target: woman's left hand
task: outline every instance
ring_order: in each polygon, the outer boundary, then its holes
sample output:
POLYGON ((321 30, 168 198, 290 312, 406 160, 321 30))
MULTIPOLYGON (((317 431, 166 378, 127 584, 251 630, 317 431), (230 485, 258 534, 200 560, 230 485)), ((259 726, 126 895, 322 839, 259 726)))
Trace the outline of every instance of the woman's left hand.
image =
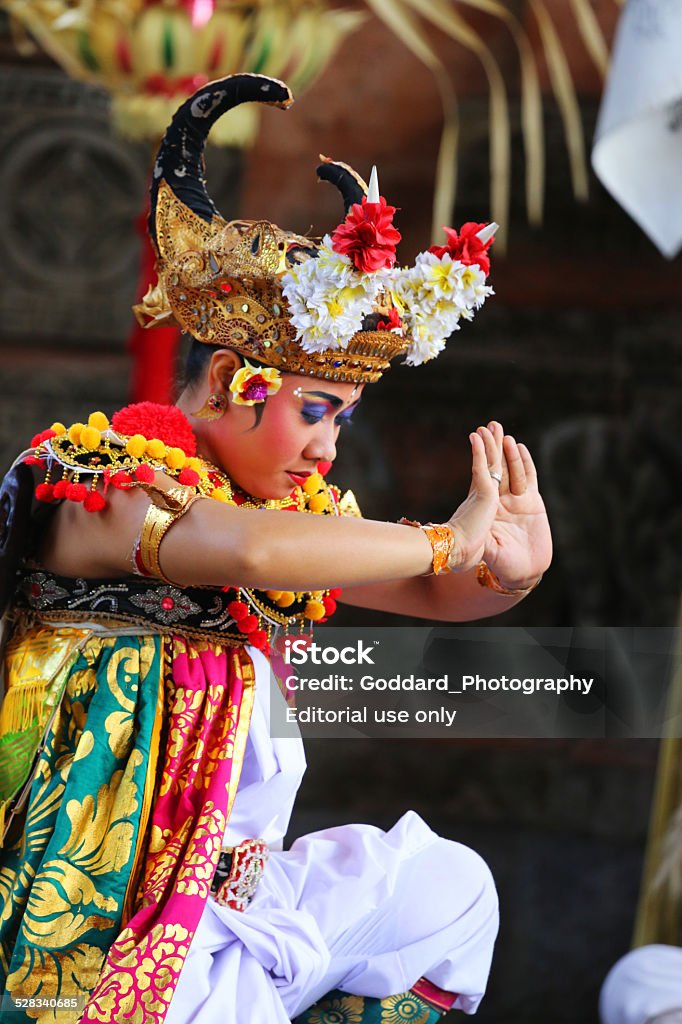
POLYGON ((502 425, 493 421, 488 426, 503 454, 499 499, 495 518, 485 545, 483 559, 504 586, 513 589, 531 587, 546 570, 551 562, 552 550, 551 533, 544 503, 538 489, 537 474, 531 455, 525 445, 517 443, 511 435, 504 435, 502 425))

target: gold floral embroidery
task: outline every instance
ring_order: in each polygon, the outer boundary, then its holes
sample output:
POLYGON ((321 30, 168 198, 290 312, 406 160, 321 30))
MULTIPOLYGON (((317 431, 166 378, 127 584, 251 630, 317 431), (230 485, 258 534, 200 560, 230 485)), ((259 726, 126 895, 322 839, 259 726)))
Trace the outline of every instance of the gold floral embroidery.
POLYGON ((181 924, 157 924, 139 941, 131 928, 124 929, 110 952, 108 964, 86 1007, 81 1020, 106 1022, 127 1020, 131 1024, 160 1024, 169 1006, 182 965, 189 949, 191 935, 181 924))
POLYGON ((304 1016, 306 1024, 362 1024, 364 1005, 364 998, 360 996, 347 995, 338 997, 326 998, 322 1000, 309 1010, 304 1016))
POLYGON ((203 809, 195 830, 192 852, 182 863, 177 882, 177 891, 186 895, 208 897, 226 825, 226 815, 218 810, 210 800, 203 809))
POLYGON ((412 993, 408 992, 387 997, 381 1001, 381 1024, 404 1024, 408 1022, 412 1024, 428 1024, 431 1017, 430 1008, 418 997, 412 993))

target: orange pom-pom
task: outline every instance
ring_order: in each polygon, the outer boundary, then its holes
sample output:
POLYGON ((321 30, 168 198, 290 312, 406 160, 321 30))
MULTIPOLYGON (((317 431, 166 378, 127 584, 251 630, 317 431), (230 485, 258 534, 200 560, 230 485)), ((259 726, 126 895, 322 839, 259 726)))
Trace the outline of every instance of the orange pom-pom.
POLYGON ((153 483, 154 479, 154 471, 152 467, 144 463, 135 468, 134 475, 137 480, 143 483, 153 483))
POLYGON ((87 495, 88 491, 86 486, 81 483, 72 483, 67 484, 66 491, 66 499, 75 502, 83 502, 87 495))
POLYGON ((179 483, 186 486, 197 486, 199 482, 199 475, 195 470, 185 467, 179 474, 177 478, 179 483))
POLYGON ((84 499, 84 507, 87 512, 95 513, 101 511, 106 505, 106 500, 100 492, 96 491, 90 491, 84 499))
POLYGON ((325 610, 324 606, 320 601, 311 600, 306 603, 304 614, 306 618, 310 619, 312 621, 318 621, 323 618, 325 614, 325 610))
POLYGON ((35 496, 38 501, 45 502, 51 502, 54 498, 54 485, 45 482, 37 485, 35 489, 35 496))

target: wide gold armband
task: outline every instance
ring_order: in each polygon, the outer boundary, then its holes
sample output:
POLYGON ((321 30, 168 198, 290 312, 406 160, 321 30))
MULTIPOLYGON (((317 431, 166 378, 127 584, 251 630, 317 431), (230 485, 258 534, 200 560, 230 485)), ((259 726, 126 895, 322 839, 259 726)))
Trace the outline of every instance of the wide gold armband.
POLYGON ((165 491, 157 488, 145 487, 151 498, 151 502, 145 516, 135 554, 136 565, 144 574, 161 579, 170 584, 175 585, 162 571, 159 560, 159 551, 161 543, 168 530, 185 515, 200 496, 183 487, 175 487, 165 491))

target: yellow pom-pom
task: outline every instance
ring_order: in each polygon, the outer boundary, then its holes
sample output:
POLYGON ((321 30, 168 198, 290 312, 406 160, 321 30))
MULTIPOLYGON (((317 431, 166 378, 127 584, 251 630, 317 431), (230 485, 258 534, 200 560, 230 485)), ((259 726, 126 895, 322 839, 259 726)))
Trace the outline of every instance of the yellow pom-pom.
POLYGON ((80 433, 80 441, 81 445, 91 451, 96 450, 99 446, 102 439, 100 430, 91 425, 83 427, 80 433))
POLYGON ((329 505, 329 499, 326 493, 319 493, 321 494, 316 494, 311 497, 308 502, 308 509, 314 513, 321 513, 328 509, 329 505))
POLYGON ((80 445, 81 433, 85 425, 79 422, 70 426, 68 430, 68 437, 70 442, 75 445, 80 445))
POLYGON ((278 599, 276 599, 277 606, 284 608, 288 607, 294 603, 295 599, 295 594, 291 592, 284 591, 278 599))
POLYGON ((183 450, 178 447, 172 447, 167 450, 165 458, 166 463, 171 470, 179 470, 183 468, 187 462, 187 458, 183 450))
POLYGON ((317 472, 315 472, 306 479, 302 485, 302 489, 306 494, 313 495, 317 493, 322 486, 322 476, 317 472))
POLYGON ((100 411, 96 411, 91 413, 88 419, 88 426, 95 428, 101 431, 108 429, 109 425, 109 421, 106 415, 100 411))
POLYGON ((157 438, 148 441, 146 445, 146 451, 149 456, 154 459, 164 459, 166 452, 166 447, 163 441, 157 438))
POLYGON ((282 591, 276 590, 267 590, 266 595, 270 600, 274 601, 278 601, 282 595, 282 591))
POLYGON ((202 472, 202 467, 201 460, 196 457, 191 457, 187 459, 187 468, 191 469, 197 472, 202 472))
POLYGON ((304 610, 305 617, 313 621, 319 620, 325 617, 326 611, 324 606, 321 602, 312 600, 307 602, 304 610))
POLYGON ((54 431, 55 435, 60 436, 66 432, 66 428, 64 424, 60 422, 56 422, 51 425, 50 430, 54 431))
POLYGON ((135 434, 130 438, 126 444, 126 450, 128 454, 135 458, 141 458, 145 453, 147 445, 147 440, 142 434, 135 434))
POLYGON ((216 500, 223 502, 228 502, 229 498, 227 492, 220 488, 214 488, 211 492, 210 497, 216 500))

